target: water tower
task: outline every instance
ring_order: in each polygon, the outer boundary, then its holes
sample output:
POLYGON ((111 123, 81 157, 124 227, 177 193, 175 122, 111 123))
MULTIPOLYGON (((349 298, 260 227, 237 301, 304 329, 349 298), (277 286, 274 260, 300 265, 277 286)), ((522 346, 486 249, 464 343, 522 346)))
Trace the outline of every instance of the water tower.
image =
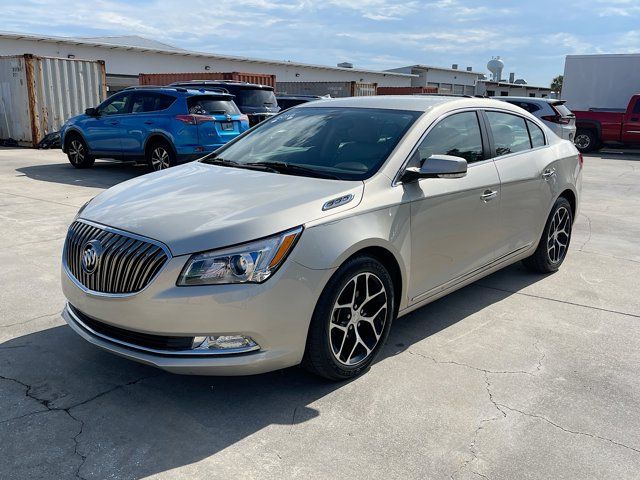
POLYGON ((501 81, 501 77, 504 66, 504 62, 498 57, 493 58, 489 61, 487 65, 487 69, 492 73, 492 81, 501 81))

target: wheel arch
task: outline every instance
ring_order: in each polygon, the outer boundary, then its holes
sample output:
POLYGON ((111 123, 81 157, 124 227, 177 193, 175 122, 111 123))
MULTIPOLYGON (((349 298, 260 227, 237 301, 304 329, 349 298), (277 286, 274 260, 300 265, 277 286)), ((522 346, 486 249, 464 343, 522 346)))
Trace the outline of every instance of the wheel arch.
POLYGON ((91 153, 91 149, 85 137, 79 129, 71 127, 65 131, 61 146, 64 153, 67 153, 67 147, 69 142, 71 138, 75 135, 79 136, 85 144, 89 150, 89 153, 91 153))
POLYGON ((143 151, 146 159, 149 148, 153 143, 155 141, 162 141, 168 144, 172 151, 175 157, 177 153, 173 140, 166 134, 162 132, 154 132, 145 140, 143 151))
POLYGON ((569 203, 571 207, 573 220, 575 222, 576 218, 577 208, 577 197, 574 191, 569 188, 564 189, 557 198, 565 198, 569 203))
POLYGON ((576 123, 576 129, 589 130, 595 131, 599 140, 601 137, 602 128, 600 122, 593 120, 578 120, 576 123))

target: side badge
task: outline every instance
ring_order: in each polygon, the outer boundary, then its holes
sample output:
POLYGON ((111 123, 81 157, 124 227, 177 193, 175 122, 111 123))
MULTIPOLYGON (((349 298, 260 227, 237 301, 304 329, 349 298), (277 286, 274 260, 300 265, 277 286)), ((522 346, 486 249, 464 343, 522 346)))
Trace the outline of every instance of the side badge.
POLYGON ((354 194, 349 194, 344 196, 336 198, 326 202, 321 209, 324 211, 332 209, 341 206, 350 202, 354 198, 354 194))

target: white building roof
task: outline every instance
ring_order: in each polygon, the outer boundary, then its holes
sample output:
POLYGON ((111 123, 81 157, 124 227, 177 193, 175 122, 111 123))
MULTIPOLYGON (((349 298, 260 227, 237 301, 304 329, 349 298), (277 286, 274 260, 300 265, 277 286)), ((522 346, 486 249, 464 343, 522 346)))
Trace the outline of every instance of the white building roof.
POLYGON ((385 71, 390 71, 395 72, 403 70, 435 70, 444 71, 474 75, 481 77, 485 76, 485 74, 481 72, 473 71, 469 71, 465 68, 461 68, 455 69, 451 68, 419 64, 387 70, 385 71))
POLYGON ((0 31, 0 39, 5 38, 17 40, 25 40, 63 44, 79 45, 112 49, 121 49, 131 51, 150 52, 174 55, 243 62, 294 67, 301 67, 333 71, 352 72, 403 77, 416 77, 411 74, 386 71, 381 71, 353 68, 344 68, 297 62, 262 59, 215 54, 181 49, 159 42, 135 35, 131 36, 96 37, 67 37, 49 36, 0 31))

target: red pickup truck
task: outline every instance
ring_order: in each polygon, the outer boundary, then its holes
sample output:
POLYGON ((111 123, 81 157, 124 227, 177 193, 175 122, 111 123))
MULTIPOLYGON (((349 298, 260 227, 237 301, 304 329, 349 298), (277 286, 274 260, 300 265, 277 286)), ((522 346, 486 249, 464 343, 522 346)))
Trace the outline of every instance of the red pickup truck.
POLYGON ((640 93, 631 97, 626 110, 606 109, 591 109, 587 111, 573 111, 576 117, 576 125, 577 129, 574 142, 580 152, 588 152, 600 148, 605 144, 613 144, 620 146, 640 145, 640 93))

